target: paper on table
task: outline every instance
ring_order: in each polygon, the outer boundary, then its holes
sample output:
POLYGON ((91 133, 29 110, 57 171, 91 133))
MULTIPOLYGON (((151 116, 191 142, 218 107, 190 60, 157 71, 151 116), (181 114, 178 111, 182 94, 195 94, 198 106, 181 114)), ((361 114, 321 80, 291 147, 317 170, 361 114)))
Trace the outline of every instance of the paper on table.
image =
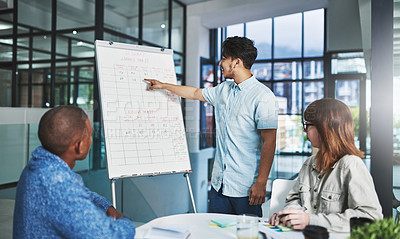
POLYGON ((211 220, 211 222, 215 223, 216 224, 221 227, 225 227, 232 226, 236 225, 236 220, 232 218, 224 217, 220 217, 222 218, 216 218, 211 220))
POLYGON ((188 238, 191 232, 190 228, 184 225, 172 224, 164 224, 162 225, 156 226, 152 226, 147 232, 145 236, 145 238, 150 239, 172 239, 170 238, 184 239, 188 238))

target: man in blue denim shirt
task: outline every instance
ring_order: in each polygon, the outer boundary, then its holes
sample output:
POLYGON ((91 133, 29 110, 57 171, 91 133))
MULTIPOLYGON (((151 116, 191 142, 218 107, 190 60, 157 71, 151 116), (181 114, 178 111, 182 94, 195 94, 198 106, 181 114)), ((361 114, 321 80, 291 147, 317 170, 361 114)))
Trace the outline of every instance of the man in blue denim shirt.
POLYGON ((115 209, 108 200, 85 187, 82 178, 72 170, 77 160, 85 159, 91 146, 93 129, 87 116, 83 110, 77 107, 69 106, 60 106, 46 112, 40 120, 38 134, 42 146, 35 149, 29 162, 23 171, 18 183, 14 213, 13 238, 133 238, 135 234, 134 224, 120 212, 115 209))
POLYGON ((233 79, 233 81, 226 81, 215 87, 202 89, 189 86, 179 86, 160 82, 156 80, 146 79, 149 83, 149 89, 165 89, 185 98, 206 101, 214 106, 215 112, 217 145, 212 175, 212 188, 210 199, 209 212, 219 213, 242 214, 246 213, 261 216, 261 204, 265 201, 266 189, 266 184, 273 160, 276 143, 276 134, 278 111, 274 95, 269 88, 256 80, 250 70, 257 56, 257 51, 252 41, 244 37, 230 37, 222 44, 222 58, 219 64, 225 79, 233 79))

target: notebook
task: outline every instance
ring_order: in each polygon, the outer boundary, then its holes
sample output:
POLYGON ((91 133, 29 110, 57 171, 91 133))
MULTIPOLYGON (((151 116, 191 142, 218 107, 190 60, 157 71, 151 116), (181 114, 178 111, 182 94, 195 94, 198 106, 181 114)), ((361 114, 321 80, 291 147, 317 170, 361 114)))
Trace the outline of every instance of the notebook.
POLYGON ((175 224, 163 224, 165 225, 154 226, 150 228, 147 232, 145 236, 145 238, 150 239, 169 239, 173 238, 180 239, 184 239, 188 238, 191 232, 190 228, 187 227, 187 226, 175 224))

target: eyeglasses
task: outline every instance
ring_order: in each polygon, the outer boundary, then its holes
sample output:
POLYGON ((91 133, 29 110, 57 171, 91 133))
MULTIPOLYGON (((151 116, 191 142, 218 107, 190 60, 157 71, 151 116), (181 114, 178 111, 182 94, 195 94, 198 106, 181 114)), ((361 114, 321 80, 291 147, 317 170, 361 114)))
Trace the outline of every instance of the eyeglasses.
POLYGON ((310 123, 306 122, 308 121, 303 121, 303 128, 304 132, 307 132, 309 128, 309 126, 314 126, 314 124, 310 123))

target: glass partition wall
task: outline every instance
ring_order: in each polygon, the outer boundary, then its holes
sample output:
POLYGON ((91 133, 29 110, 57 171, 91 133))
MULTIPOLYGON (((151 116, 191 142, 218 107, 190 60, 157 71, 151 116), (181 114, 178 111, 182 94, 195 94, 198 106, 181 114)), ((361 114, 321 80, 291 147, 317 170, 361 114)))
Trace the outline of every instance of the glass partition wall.
POLYGON ((92 169, 105 168, 105 156, 102 135, 96 74, 94 44, 96 39, 168 48, 173 48, 178 82, 184 84, 185 34, 185 23, 186 7, 178 1, 170 0, 78 0, 74 1, 64 0, 14 0, 10 6, 0 10, 0 107, 40 107, 45 108, 60 105, 74 105, 94 111, 94 123, 93 156, 90 163, 92 169))

